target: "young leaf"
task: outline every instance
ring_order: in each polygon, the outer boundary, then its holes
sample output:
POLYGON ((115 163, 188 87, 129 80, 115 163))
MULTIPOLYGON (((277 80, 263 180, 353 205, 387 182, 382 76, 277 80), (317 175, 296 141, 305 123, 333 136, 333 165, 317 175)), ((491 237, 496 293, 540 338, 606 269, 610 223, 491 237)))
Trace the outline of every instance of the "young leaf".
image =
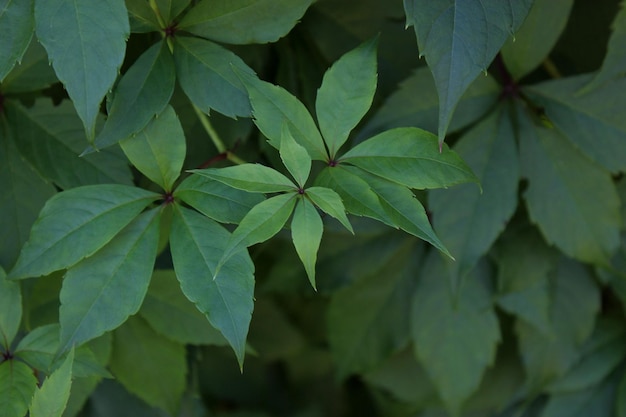
POLYGON ((347 229, 354 234, 353 229, 346 215, 346 210, 340 196, 336 192, 329 188, 315 186, 307 188, 305 194, 316 206, 329 215, 336 219, 347 229))
POLYGON ((223 183, 234 188, 249 192, 264 193, 268 193, 288 191, 293 191, 297 190, 297 186, 288 178, 279 172, 269 167, 259 164, 243 164, 234 166, 222 168, 210 168, 199 170, 192 170, 191 172, 223 183))
MULTIPOLYGON (((175 67, 172 56, 167 47, 166 42, 161 41, 145 51, 121 78, 116 88, 105 125, 96 138, 93 146, 97 149, 105 148, 142 130, 152 118, 161 113, 169 102, 175 86, 175 67)), ((87 149, 86 153, 94 151, 94 149, 87 149)))
POLYGON ((188 12, 179 24, 180 28, 193 34, 220 42, 234 44, 243 44, 275 42, 290 31, 302 17, 313 0, 203 0, 188 12))
POLYGON ((325 74, 316 98, 316 112, 321 132, 328 147, 330 158, 334 159, 337 152, 347 139, 350 133, 370 108, 376 88, 377 77, 376 49, 378 42, 378 36, 342 56, 325 74))
POLYGON ((249 117, 251 112, 247 91, 241 81, 233 69, 236 69, 237 73, 245 73, 252 77, 256 76, 253 70, 246 65, 244 61, 232 52, 221 46, 207 40, 187 37, 176 37, 174 53, 177 78, 184 92, 195 105, 207 114, 213 109, 225 115, 233 118, 238 116, 249 117))
POLYGON ((160 195, 134 187, 119 185, 97 185, 74 188, 58 194, 49 199, 32 228, 29 240, 24 246, 15 266, 9 275, 9 279, 20 279, 41 276, 57 270, 68 268, 82 259, 91 255, 100 249, 108 242, 149 204, 160 198, 160 195))
POLYGON ((450 150, 447 146, 443 146, 441 152, 437 144, 437 138, 432 134, 417 128, 396 128, 377 135, 357 145, 339 159, 340 163, 349 163, 371 173, 414 189, 441 188, 472 181, 479 182, 471 170, 456 153, 450 150))
POLYGON ((140 215, 98 252, 70 268, 66 273, 60 295, 61 306, 59 319, 61 326, 59 352, 64 352, 74 345, 78 346, 101 335, 105 332, 117 328, 131 315, 135 314, 139 309, 147 291, 156 257, 159 234, 160 208, 155 208, 140 215))
POLYGON ((5 271, 0 266, 0 346, 2 346, 4 351, 8 351, 20 326, 22 317, 22 300, 21 291, 19 283, 14 282, 7 280, 5 271))
POLYGON ((481 72, 485 71, 508 37, 514 33, 524 20, 532 4, 532 0, 522 0, 514 2, 503 2, 499 0, 469 0, 465 1, 445 0, 441 1, 419 0, 404 0, 404 4, 407 21, 407 26, 414 26, 420 53, 426 60, 435 80, 440 101, 438 130, 439 143, 443 142, 453 112, 460 98, 467 88, 481 72))
POLYGON ((35 0, 35 15, 37 38, 43 44, 58 77, 64 85, 85 127, 88 139, 92 141, 95 135, 95 125, 101 102, 115 82, 126 52, 126 41, 130 33, 127 11, 123 0, 110 0, 102 2, 93 2, 89 0, 77 0, 70 2, 62 0, 35 0))
POLYGON ((2 38, 4 47, 0 49, 0 82, 2 82, 7 74, 11 71, 16 62, 20 61, 31 40, 34 28, 33 4, 35 0, 24 0, 20 1, 6 0, 0 1, 0 26, 3 32, 2 38))
POLYGON ((300 198, 295 207, 291 224, 291 231, 293 243, 297 253, 303 264, 311 285, 316 289, 315 272, 315 266, 317 258, 317 254, 321 240, 323 231, 323 222, 318 212, 311 202, 305 198, 300 198))
POLYGON ((154 182, 162 187, 166 192, 170 192, 174 183, 180 174, 186 154, 186 145, 184 133, 181 125, 175 112, 171 106, 167 105, 164 111, 156 117, 141 131, 135 135, 120 142, 120 146, 133 165, 141 172, 154 182))
POLYGON ((223 264, 218 278, 214 279, 216 268, 226 248, 230 235, 224 228, 213 221, 188 209, 176 206, 171 231, 170 244, 175 272, 184 294, 208 319, 212 326, 219 330, 232 346, 241 367, 244 359, 246 338, 253 308, 254 278, 254 266, 246 250, 240 251, 223 264))
POLYGON ((6 417, 25 416, 32 397, 37 388, 37 380, 31 367, 21 361, 13 359, 14 360, 6 360, 0 363, 0 417, 6 417))
POLYGON ((29 415, 33 417, 61 417, 66 407, 70 394, 70 388, 72 384, 72 367, 74 360, 74 350, 72 349, 60 367, 44 380, 42 387, 35 392, 29 410, 29 415))
POLYGON ((281 159, 301 189, 303 188, 309 176, 311 168, 311 158, 305 148, 298 144, 294 139, 290 131, 287 123, 284 123, 282 130, 281 141, 279 151, 281 159))

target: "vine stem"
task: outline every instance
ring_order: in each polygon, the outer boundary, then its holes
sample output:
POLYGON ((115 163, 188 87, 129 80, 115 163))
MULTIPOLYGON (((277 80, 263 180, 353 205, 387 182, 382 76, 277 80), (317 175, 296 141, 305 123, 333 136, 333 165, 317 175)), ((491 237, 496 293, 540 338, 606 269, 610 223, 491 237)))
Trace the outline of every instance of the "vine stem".
POLYGON ((151 8, 155 14, 160 25, 162 29, 162 35, 166 40, 169 49, 172 54, 174 50, 174 46, 171 37, 167 36, 165 30, 167 27, 166 23, 161 15, 155 0, 149 0, 149 4, 151 8))
POLYGON ((229 161, 239 165, 247 163, 231 151, 228 150, 217 132, 211 123, 208 116, 200 109, 195 105, 192 104, 193 109, 201 123, 203 127, 209 136, 214 145, 220 154, 224 154, 229 161))

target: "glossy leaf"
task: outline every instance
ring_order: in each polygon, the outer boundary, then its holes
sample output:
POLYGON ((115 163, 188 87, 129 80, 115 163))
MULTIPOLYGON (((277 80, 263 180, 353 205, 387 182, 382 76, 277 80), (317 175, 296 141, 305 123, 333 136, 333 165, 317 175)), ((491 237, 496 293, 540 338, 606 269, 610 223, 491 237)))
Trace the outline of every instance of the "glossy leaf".
POLYGON ((75 188, 56 195, 47 201, 31 231, 30 238, 25 245, 15 266, 8 276, 12 279, 19 279, 39 276, 70 267, 86 257, 90 256, 100 249, 108 242, 138 214, 149 204, 161 196, 135 187, 119 185, 96 185, 75 188))
POLYGON ((0 51, 0 83, 4 80, 5 76, 9 73, 16 63, 20 61, 31 40, 35 25, 33 13, 33 8, 34 0, 2 0, 0 3, 0 27, 2 27, 2 35, 0 35, 0 43, 5 46, 0 51))
POLYGON ((313 186, 306 189, 306 195, 316 206, 327 214, 338 220, 344 227, 354 234, 353 229, 346 215, 346 211, 340 196, 336 192, 329 188, 313 186))
POLYGON ((223 183, 234 188, 249 192, 263 193, 267 193, 287 191, 294 191, 298 188, 292 181, 282 174, 272 168, 259 164, 244 164, 222 168, 210 168, 190 171, 195 174, 203 176, 223 183))
POLYGON ((357 145, 340 158, 340 163, 349 163, 373 174, 409 187, 417 189, 448 187, 457 184, 478 180, 471 170, 456 153, 445 146, 439 151, 436 137, 430 133, 417 128, 396 128, 377 135, 357 145))
POLYGON ((317 254, 321 241, 323 230, 323 222, 317 210, 311 202, 305 198, 300 198, 295 207, 291 224, 291 228, 292 240, 297 253, 303 264, 310 282, 314 289, 316 288, 315 273, 315 267, 317 259, 317 254))
POLYGON ((438 130, 439 142, 443 142, 454 110, 460 98, 467 88, 481 72, 485 71, 506 40, 514 33, 524 20, 533 2, 532 0, 522 0, 514 2, 502 2, 498 0, 470 0, 466 1, 446 0, 441 1, 417 0, 403 0, 407 19, 407 26, 414 26, 420 52, 420 56, 424 56, 434 77, 440 102, 438 130))
POLYGON ((23 416, 26 414, 31 398, 37 387, 38 379, 34 376, 32 368, 23 362, 16 360, 7 360, 0 363, 0 417, 10 417, 23 416))
POLYGON ((245 88, 237 74, 244 73, 254 78, 254 71, 246 65, 244 61, 232 52, 221 46, 207 40, 187 37, 176 37, 174 51, 177 78, 184 92, 197 107, 207 114, 213 109, 227 116, 232 117, 240 116, 249 117, 251 112, 248 96, 245 88))
POLYGON ((325 74, 317 95, 316 104, 316 112, 321 132, 328 147, 330 158, 334 159, 338 150, 346 141, 349 135, 370 108, 376 88, 377 80, 377 73, 376 50, 379 38, 375 38, 344 55, 331 66, 325 74))
POLYGON ((61 417, 66 407, 70 394, 70 390, 72 383, 72 367, 74 359, 74 350, 71 350, 61 366, 45 379, 42 386, 35 393, 29 408, 29 415, 33 417, 61 417))
POLYGON ((246 338, 253 308, 254 276, 253 278, 254 267, 247 251, 239 251, 221 266, 220 275, 214 279, 216 269, 231 237, 223 227, 199 214, 181 207, 176 207, 173 220, 170 241, 174 268, 184 294, 208 319, 212 326, 219 330, 228 341, 234 350, 240 365, 243 364, 246 338))
POLYGON ((154 182, 159 185, 167 192, 171 191, 173 185, 180 174, 186 154, 186 146, 184 132, 176 114, 172 107, 168 105, 163 112, 150 121, 146 127, 134 136, 120 142, 120 146, 132 164, 141 172, 154 182))
POLYGON ((25 52, 21 60, 6 76, 1 84, 0 90, 7 94, 29 92, 42 90, 50 86, 58 81, 54 69, 48 64, 48 57, 44 48, 39 42, 31 42, 25 52))
POLYGON ((274 42, 289 32, 302 17, 313 0, 203 0, 187 13, 180 23, 180 28, 196 35, 224 43, 237 44, 263 43, 274 42))
POLYGON ((290 132, 287 124, 283 124, 280 147, 279 151, 281 159, 283 163, 301 189, 303 188, 309 176, 311 169, 311 158, 305 148, 297 143, 290 132))
POLYGON ((76 0, 72 2, 61 0, 35 0, 35 15, 37 38, 45 47, 59 80, 63 83, 84 125, 88 137, 91 142, 95 135, 95 125, 101 102, 106 94, 114 84, 126 52, 126 41, 130 32, 126 7, 123 0, 108 0, 95 3, 89 0, 76 0))
POLYGON ((60 295, 61 306, 60 311, 60 352, 66 351, 73 345, 78 346, 109 331, 118 327, 131 315, 135 314, 139 309, 147 291, 156 257, 159 232, 160 210, 155 208, 139 216, 117 235, 105 246, 95 254, 70 268, 66 273, 60 295))
POLYGON ((206 216, 222 223, 239 223, 242 219, 252 207, 264 200, 263 195, 245 192, 231 187, 216 180, 200 175, 194 174, 185 179, 174 191, 174 196, 180 199, 206 216))
MULTIPOLYGON (((115 90, 106 123, 95 139, 94 147, 100 149, 107 147, 140 131, 157 115, 163 111, 169 102, 175 86, 175 65, 171 54, 167 48, 166 43, 162 41, 154 45, 145 51, 121 78, 115 90)), ((85 152, 91 152, 95 149, 89 149, 85 152)))
POLYGON ((14 282, 7 280, 5 271, 0 266, 0 346, 2 346, 4 351, 8 351, 20 326, 22 317, 22 300, 21 291, 19 283, 14 282))

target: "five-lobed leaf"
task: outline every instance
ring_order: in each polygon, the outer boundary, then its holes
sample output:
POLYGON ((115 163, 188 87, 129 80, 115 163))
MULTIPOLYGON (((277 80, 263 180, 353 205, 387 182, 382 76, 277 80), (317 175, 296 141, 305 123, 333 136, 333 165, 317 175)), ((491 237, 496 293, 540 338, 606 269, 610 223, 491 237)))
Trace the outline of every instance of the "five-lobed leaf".
POLYGON ((33 8, 34 0, 0 0, 0 27, 2 27, 2 32, 0 35, 0 42, 3 46, 0 50, 0 83, 4 80, 5 76, 9 73, 16 63, 20 61, 30 42, 33 34, 34 24, 33 8))
POLYGON ((314 186, 306 189, 306 197, 310 199, 317 207, 327 214, 338 220, 343 226, 353 234, 355 233, 346 215, 346 210, 340 196, 334 190, 324 187, 314 186))
POLYGON ((293 191, 298 188, 290 179, 272 168, 259 164, 253 164, 249 163, 223 168, 210 168, 199 170, 192 170, 193 173, 199 175, 221 182, 231 187, 248 192, 263 193, 267 193, 289 191, 293 191))
POLYGON ((284 165, 291 174, 300 188, 303 189, 311 170, 311 158, 305 148, 297 143, 293 137, 290 131, 287 123, 283 124, 279 153, 284 165))
POLYGON ((72 370, 74 359, 74 350, 72 349, 60 367, 44 380, 42 387, 37 390, 34 395, 29 410, 29 415, 33 417, 61 417, 67 405, 70 395, 70 389, 72 385, 72 370))
POLYGON ((315 271, 315 266, 323 232, 323 223, 321 217, 312 203, 307 198, 299 198, 294 211, 291 223, 291 230, 292 240, 297 253, 303 264, 312 287, 316 290, 315 271))

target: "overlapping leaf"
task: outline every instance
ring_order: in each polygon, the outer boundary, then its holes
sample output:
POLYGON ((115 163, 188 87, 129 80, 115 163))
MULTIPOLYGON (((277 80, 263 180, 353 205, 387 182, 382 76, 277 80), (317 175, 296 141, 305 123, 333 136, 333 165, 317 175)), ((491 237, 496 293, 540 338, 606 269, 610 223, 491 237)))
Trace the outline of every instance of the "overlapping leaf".
POLYGON ((0 25, 3 29, 0 35, 0 43, 3 47, 0 51, 0 82, 2 82, 7 74, 11 71, 16 62, 20 61, 29 44, 33 33, 35 22, 34 23, 33 8, 34 0, 2 0, 0 3, 0 25))
POLYGON ((187 8, 191 2, 191 0, 156 0, 155 2, 157 6, 159 12, 165 23, 168 24, 187 8))
POLYGON ((315 267, 317 259, 317 254, 321 241, 323 230, 323 223, 321 217, 312 203, 307 198, 300 198, 297 203, 294 211, 291 226, 292 240, 295 248, 304 266, 311 285, 316 289, 315 272, 315 267))
POLYGON ((32 399, 29 409, 29 415, 33 417, 61 417, 69 399, 72 382, 72 369, 74 358, 74 350, 72 349, 64 361, 62 365, 45 379, 41 388, 36 391, 32 399))
POLYGON ((37 42, 31 42, 23 56, 21 62, 12 69, 7 75, 1 83, 0 89, 4 94, 30 92, 42 90, 59 81, 53 69, 48 63, 48 58, 45 49, 37 42))
POLYGON ((23 362, 16 360, 7 360, 0 363, 0 417, 8 417, 23 416, 27 411, 33 394, 36 390, 38 381, 33 372, 32 368, 23 362))
POLYGON ((333 190, 325 187, 314 187, 306 188, 306 196, 318 207, 323 211, 339 221, 342 225, 352 233, 354 232, 350 223, 346 215, 345 208, 340 196, 333 190))
POLYGON ((22 313, 22 300, 20 287, 18 283, 7 280, 5 271, 0 266, 0 344, 5 352, 9 349, 13 340, 16 335, 21 323, 22 313))
POLYGON ((292 136, 287 124, 284 124, 283 127, 279 151, 281 159, 283 163, 298 185, 302 190, 309 176, 311 169, 311 158, 304 147, 298 144, 292 136))
POLYGON ((250 192, 263 193, 267 193, 289 191, 295 191, 297 188, 295 184, 285 176, 279 172, 269 167, 259 164, 243 164, 219 169, 213 168, 209 168, 201 170, 192 170, 193 173, 199 175, 221 182, 231 187, 250 192))

